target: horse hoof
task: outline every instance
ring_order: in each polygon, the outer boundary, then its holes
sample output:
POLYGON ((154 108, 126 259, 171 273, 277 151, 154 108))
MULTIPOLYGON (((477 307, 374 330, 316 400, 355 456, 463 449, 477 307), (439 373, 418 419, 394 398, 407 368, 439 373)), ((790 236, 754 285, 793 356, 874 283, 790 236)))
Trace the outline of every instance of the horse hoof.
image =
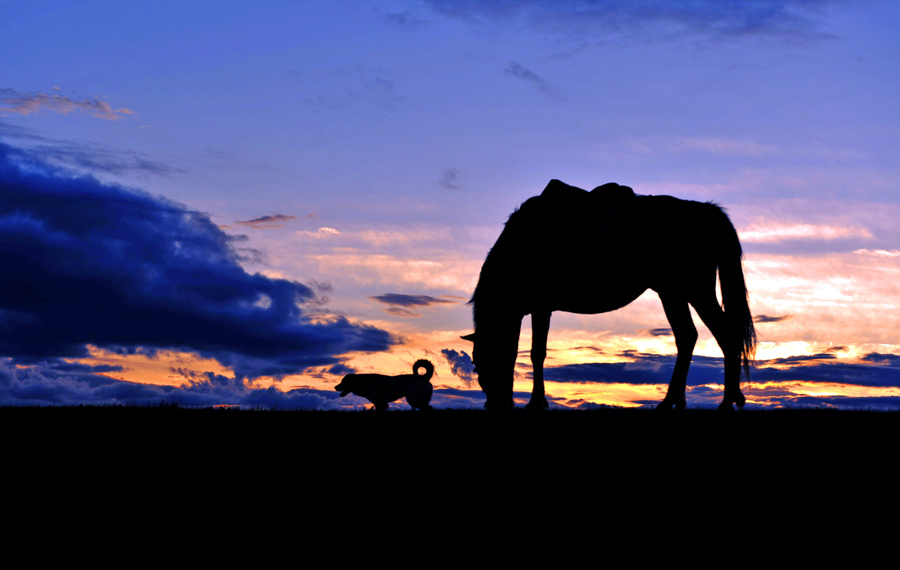
POLYGON ((743 394, 739 394, 735 401, 736 404, 738 408, 744 408, 746 401, 745 396, 744 398, 743 394))
POLYGON ((657 405, 656 410, 669 412, 674 409, 680 411, 686 408, 686 400, 673 401, 668 398, 666 398, 657 405))
POLYGON ((526 404, 525 409, 529 411, 543 411, 549 409, 549 405, 545 398, 543 401, 535 401, 533 400, 526 404))
POLYGON ((732 403, 728 401, 724 401, 718 406, 717 411, 720 412, 726 413, 730 412, 734 412, 734 408, 732 407, 732 403))

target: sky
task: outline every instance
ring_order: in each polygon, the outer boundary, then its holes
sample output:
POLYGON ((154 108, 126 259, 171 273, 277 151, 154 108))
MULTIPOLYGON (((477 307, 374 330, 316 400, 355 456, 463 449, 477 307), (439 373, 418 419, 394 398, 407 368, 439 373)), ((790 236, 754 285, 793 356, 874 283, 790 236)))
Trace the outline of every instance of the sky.
MULTIPOLYGON (((892 25, 900 19, 900 3, 874 0, 642 1, 459 0, 195 2, 3 1, 0 11, 0 281, 0 405, 236 405, 255 408, 363 409, 369 402, 333 391, 340 378, 350 372, 407 373, 420 357, 435 363, 433 406, 480 407, 484 401, 471 367, 471 298, 482 262, 510 213, 554 178, 587 189, 612 181, 640 193, 715 202, 726 209, 743 243, 745 275, 759 340, 756 366, 743 388, 750 408, 826 406, 848 409, 900 409, 900 167, 895 159, 900 149, 900 44, 892 25)), ((657 295, 650 290, 626 308, 600 315, 553 314, 545 370, 550 407, 649 406, 663 398, 674 363, 675 344, 657 295)), ((700 336, 689 377, 688 407, 709 407, 721 401, 722 353, 695 315, 700 336)), ((523 404, 531 391, 530 318, 525 317, 516 372, 515 397, 523 404)), ((534 278, 534 268, 522 268, 522 279, 534 278)))

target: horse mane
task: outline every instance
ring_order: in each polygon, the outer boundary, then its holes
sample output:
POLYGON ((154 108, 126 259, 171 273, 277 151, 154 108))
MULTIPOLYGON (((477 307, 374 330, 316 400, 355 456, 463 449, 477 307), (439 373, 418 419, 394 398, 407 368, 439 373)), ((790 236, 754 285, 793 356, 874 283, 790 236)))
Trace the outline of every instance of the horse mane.
POLYGON ((481 269, 478 282, 471 298, 467 304, 472 305, 473 317, 473 323, 477 331, 479 323, 483 323, 485 314, 484 307, 489 306, 496 306, 495 298, 499 290, 497 286, 489 286, 495 281, 490 276, 496 274, 502 274, 513 270, 512 256, 506 254, 507 250, 511 249, 512 241, 510 234, 515 233, 515 229, 522 224, 522 208, 538 197, 533 197, 514 210, 504 224, 504 229, 495 244, 489 251, 481 269))

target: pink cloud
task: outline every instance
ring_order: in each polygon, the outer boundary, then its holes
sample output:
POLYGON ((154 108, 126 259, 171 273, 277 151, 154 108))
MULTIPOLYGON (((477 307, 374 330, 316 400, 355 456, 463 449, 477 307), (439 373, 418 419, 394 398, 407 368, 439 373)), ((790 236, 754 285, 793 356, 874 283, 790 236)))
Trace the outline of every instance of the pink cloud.
POLYGON ((12 112, 23 115, 27 115, 45 110, 53 111, 66 116, 71 111, 81 111, 86 112, 97 118, 114 121, 121 119, 126 115, 134 114, 134 111, 124 108, 114 109, 105 101, 95 98, 91 98, 80 100, 71 98, 63 95, 38 93, 34 94, 22 94, 11 88, 0 89, 0 113, 12 112))

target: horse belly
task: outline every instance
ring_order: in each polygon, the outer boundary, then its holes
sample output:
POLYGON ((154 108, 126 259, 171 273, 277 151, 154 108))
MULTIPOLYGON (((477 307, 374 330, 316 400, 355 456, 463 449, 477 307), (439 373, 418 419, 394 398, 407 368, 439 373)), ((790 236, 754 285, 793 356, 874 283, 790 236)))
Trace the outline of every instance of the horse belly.
POLYGON ((628 305, 643 293, 648 287, 632 283, 624 284, 601 283, 596 277, 591 281, 587 281, 561 288, 551 298, 555 300, 551 304, 554 310, 582 314, 596 314, 612 311, 628 305))

